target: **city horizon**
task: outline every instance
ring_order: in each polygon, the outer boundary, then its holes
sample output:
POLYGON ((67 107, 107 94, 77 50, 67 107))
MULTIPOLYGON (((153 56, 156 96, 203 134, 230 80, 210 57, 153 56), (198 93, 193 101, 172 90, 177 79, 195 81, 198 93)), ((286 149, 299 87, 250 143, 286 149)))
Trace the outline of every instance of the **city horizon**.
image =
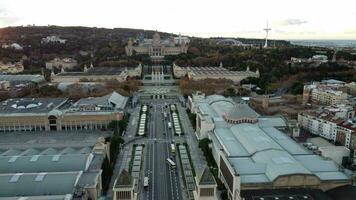
POLYGON ((292 5, 292 10, 290 4, 277 0, 271 3, 253 1, 249 2, 236 2, 224 1, 216 5, 211 1, 205 2, 203 7, 200 2, 195 2, 190 5, 188 1, 183 1, 178 5, 167 5, 164 1, 158 0, 151 2, 136 1, 132 2, 118 2, 107 0, 102 4, 79 1, 72 2, 64 1, 56 5, 56 9, 65 11, 64 15, 60 12, 54 12, 51 5, 42 0, 31 2, 20 0, 5 0, 0 3, 0 27, 39 24, 43 25, 54 24, 61 26, 74 26, 78 25, 88 27, 103 27, 107 28, 124 27, 139 29, 158 30, 165 32, 172 32, 199 37, 218 37, 265 38, 265 30, 267 20, 271 29, 270 34, 270 39, 294 40, 298 39, 356 40, 356 25, 354 21, 356 13, 352 8, 356 6, 354 2, 343 0, 337 4, 322 4, 318 1, 311 3, 304 0, 292 5), (85 3, 85 9, 79 9, 85 3), (24 5, 18 8, 18 4, 24 5))
MULTIPOLYGON (((232 38, 253 39, 259 39, 263 40, 265 39, 265 35, 261 35, 261 37, 245 36, 241 36, 237 35, 238 33, 234 36, 233 34, 226 33, 226 35, 214 33, 201 33, 179 32, 174 32, 156 29, 145 29, 137 27, 102 27, 94 26, 72 25, 66 25, 50 24, 44 25, 32 24, 28 24, 26 25, 2 26, 0 29, 6 28, 21 27, 52 27, 50 26, 59 27, 82 27, 89 28, 110 29, 130 29, 148 31, 154 31, 171 34, 177 35, 181 34, 183 36, 202 38, 208 39, 209 38, 232 38)), ((277 38, 269 37, 269 40, 275 40, 296 41, 356 41, 356 38, 334 38, 330 37, 320 38, 277 38)), ((262 28, 261 34, 265 34, 262 28)))

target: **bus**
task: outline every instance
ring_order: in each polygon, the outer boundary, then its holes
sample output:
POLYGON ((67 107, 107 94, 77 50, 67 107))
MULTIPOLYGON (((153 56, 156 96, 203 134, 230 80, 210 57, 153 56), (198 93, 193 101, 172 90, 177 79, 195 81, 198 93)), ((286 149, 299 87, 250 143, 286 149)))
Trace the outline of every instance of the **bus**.
POLYGON ((148 177, 144 177, 144 188, 147 188, 149 185, 149 178, 148 177))
POLYGON ((176 150, 175 145, 173 142, 171 145, 171 153, 174 154, 175 154, 176 150))
POLYGON ((176 164, 169 158, 167 158, 167 163, 173 168, 177 167, 176 166, 176 164))

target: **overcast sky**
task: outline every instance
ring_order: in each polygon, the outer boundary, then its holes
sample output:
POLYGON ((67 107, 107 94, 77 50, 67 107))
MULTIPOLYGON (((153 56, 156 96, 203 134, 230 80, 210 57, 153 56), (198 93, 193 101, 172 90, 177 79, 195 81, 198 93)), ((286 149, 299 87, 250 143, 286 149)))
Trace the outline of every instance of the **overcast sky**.
POLYGON ((177 0, 173 1, 168 0, 42 0, 0 0, 0 27, 32 24, 39 25, 62 25, 69 26, 73 25, 103 27, 111 28, 116 27, 150 29, 168 32, 205 37, 217 36, 263 38, 265 34, 263 30, 268 19, 271 28, 270 37, 277 39, 356 39, 356 0, 177 0))

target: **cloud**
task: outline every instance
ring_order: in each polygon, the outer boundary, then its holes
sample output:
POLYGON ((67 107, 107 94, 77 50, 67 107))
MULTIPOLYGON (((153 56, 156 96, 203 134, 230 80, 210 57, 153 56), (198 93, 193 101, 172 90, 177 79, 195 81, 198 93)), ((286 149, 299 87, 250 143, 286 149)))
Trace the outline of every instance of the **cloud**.
POLYGON ((296 26, 308 23, 309 22, 304 20, 298 19, 288 19, 281 21, 279 24, 279 25, 284 26, 296 26))
POLYGON ((342 33, 349 34, 356 34, 356 29, 349 29, 347 30, 346 30, 342 33))
POLYGON ((6 9, 4 8, 0 8, 0 25, 3 26, 9 26, 19 21, 21 19, 19 18, 18 17, 14 15, 6 9))

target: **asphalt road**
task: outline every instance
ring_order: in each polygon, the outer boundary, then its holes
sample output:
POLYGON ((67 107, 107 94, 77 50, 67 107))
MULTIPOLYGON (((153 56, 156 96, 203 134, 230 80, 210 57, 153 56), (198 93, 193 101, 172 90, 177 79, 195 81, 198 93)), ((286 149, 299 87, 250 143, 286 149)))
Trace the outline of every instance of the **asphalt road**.
MULTIPOLYGON (((149 200, 182 200, 182 191, 180 185, 179 172, 177 168, 173 169, 167 164, 166 159, 170 157, 175 161, 175 156, 171 152, 172 134, 167 124, 169 118, 165 119, 163 115, 164 105, 157 102, 155 102, 149 110, 150 113, 147 139, 144 143, 146 144, 145 148, 144 175, 145 176, 149 177, 149 188, 143 188, 143 177, 140 181, 141 188, 139 189, 140 193, 140 199, 149 200)), ((168 112, 167 108, 166 112, 168 112)))

